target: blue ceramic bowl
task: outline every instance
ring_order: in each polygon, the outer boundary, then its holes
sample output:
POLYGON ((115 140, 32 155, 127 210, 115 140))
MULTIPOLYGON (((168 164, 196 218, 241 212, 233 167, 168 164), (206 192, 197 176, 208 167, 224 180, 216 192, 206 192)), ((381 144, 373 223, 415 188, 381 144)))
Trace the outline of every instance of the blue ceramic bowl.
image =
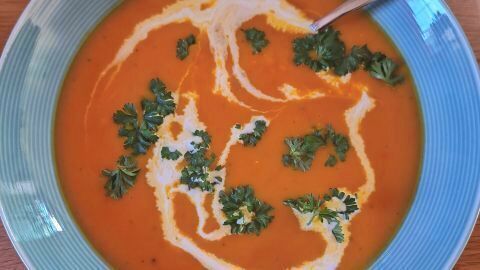
MULTIPOLYGON (((451 268, 461 254, 476 221, 480 200, 480 83, 477 64, 463 32, 448 8, 442 0, 394 0, 368 10, 393 40, 404 57, 411 70, 417 87, 424 119, 425 139, 423 164, 417 193, 412 206, 401 228, 392 241, 372 265, 373 269, 434 269, 451 268)), ((78 0, 72 1, 53 0, 49 1, 32 1, 17 23, 0 60, 0 215, 10 237, 23 261, 30 269, 101 269, 109 267, 91 247, 74 222, 66 206, 56 177, 52 134, 57 98, 70 64, 83 41, 94 28, 119 2, 115 0, 78 0)))

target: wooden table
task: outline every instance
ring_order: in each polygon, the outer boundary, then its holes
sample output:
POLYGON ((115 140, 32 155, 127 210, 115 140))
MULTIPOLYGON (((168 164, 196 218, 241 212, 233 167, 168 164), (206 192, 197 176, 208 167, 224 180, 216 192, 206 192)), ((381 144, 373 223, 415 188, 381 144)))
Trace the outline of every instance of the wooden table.
MULTIPOLYGON (((478 61, 480 62, 480 0, 446 0, 459 20, 463 27, 473 47, 478 61)), ((27 0, 0 0, 0 52, 2 51, 9 34, 20 14, 28 2, 27 0)), ((477 225, 471 238, 465 250, 457 264, 455 269, 480 269, 480 222, 477 222, 477 225)), ((18 257, 9 240, 0 221, 0 270, 21 269, 26 269, 18 257)))

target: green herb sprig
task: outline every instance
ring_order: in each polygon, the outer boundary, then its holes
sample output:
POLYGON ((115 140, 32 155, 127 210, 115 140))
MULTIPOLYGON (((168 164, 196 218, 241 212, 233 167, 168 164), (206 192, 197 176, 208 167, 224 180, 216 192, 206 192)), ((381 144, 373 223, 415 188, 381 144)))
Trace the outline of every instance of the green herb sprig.
POLYGON ((331 26, 315 34, 310 34, 303 37, 297 38, 293 41, 293 48, 294 56, 293 60, 296 65, 305 65, 315 72, 326 71, 330 69, 334 70, 335 74, 342 76, 355 71, 362 67, 373 77, 386 83, 393 86, 402 82, 404 77, 397 74, 398 65, 390 58, 379 52, 372 53, 366 45, 360 46, 354 45, 348 55, 346 52, 344 43, 340 38, 340 31, 334 30, 331 26))
MULTIPOLYGON (((199 143, 192 142, 194 149, 185 153, 184 157, 187 164, 181 171, 180 183, 186 185, 191 189, 199 188, 202 191, 213 192, 215 185, 222 181, 222 178, 217 176, 211 179, 209 169, 214 162, 216 157, 213 153, 209 155, 207 153, 209 149, 211 141, 211 136, 205 131, 201 130, 197 130, 192 134, 202 139, 199 143)), ((221 170, 221 166, 217 166, 215 169, 221 170)))
POLYGON ((328 125, 324 128, 320 129, 316 129, 310 134, 299 137, 288 137, 284 141, 288 148, 288 152, 282 156, 282 161, 284 165, 304 172, 310 170, 313 161, 316 153, 319 148, 326 147, 329 142, 333 143, 336 155, 330 154, 324 164, 326 167, 334 167, 337 163, 337 156, 340 161, 344 162, 346 158, 346 154, 350 148, 349 142, 346 136, 336 132, 331 125, 328 125))
POLYGON ((190 34, 190 35, 182 39, 180 39, 177 41, 176 50, 176 54, 177 58, 183 61, 183 60, 187 58, 189 54, 189 50, 192 45, 196 44, 196 39, 194 35, 192 34, 190 34))
POLYGON ((267 128, 267 124, 266 121, 262 120, 256 120, 255 123, 254 131, 250 133, 241 134, 239 138, 243 143, 244 146, 249 146, 253 147, 257 145, 257 144, 261 139, 267 128))
POLYGON ((294 62, 297 65, 305 65, 316 72, 327 70, 335 65, 337 61, 343 58, 345 51, 345 46, 343 41, 339 37, 340 33, 331 27, 327 27, 326 29, 315 34, 310 34, 300 38, 296 38, 293 42, 294 62))
MULTIPOLYGON (((176 107, 171 92, 167 91, 165 84, 157 78, 151 80, 149 87, 154 97, 153 99, 142 99, 141 104, 143 114, 141 121, 133 103, 128 103, 124 105, 122 109, 116 111, 113 116, 113 121, 120 126, 118 135, 125 138, 124 145, 124 149, 131 149, 133 156, 121 156, 117 162, 117 167, 114 171, 106 169, 101 172, 107 179, 105 186, 106 194, 114 199, 120 199, 134 184, 137 176, 140 169, 137 168, 134 156, 146 153, 151 146, 158 140, 156 133, 159 127, 167 115, 174 113, 176 107)), ((179 151, 168 153, 168 157, 173 159, 179 155, 179 151)), ((162 148, 162 157, 165 154, 162 148)))
POLYGON ((293 199, 288 199, 283 202, 285 205, 303 214, 311 213, 313 215, 307 225, 311 224, 316 217, 323 223, 324 219, 327 223, 335 223, 335 227, 332 229, 332 233, 338 243, 342 243, 344 240, 344 234, 340 223, 340 219, 349 220, 351 214, 352 214, 359 210, 356 198, 355 196, 344 194, 346 193, 340 191, 336 188, 330 189, 329 193, 324 194, 322 198, 316 198, 313 194, 309 194, 293 199), (333 199, 331 198, 336 198, 342 201, 345 205, 345 210, 332 209, 325 206, 325 203, 333 199))
POLYGON ((154 95, 154 100, 143 99, 141 103, 143 112, 143 121, 140 121, 134 104, 130 103, 125 104, 123 108, 114 113, 113 118, 114 122, 120 125, 118 136, 125 137, 124 146, 125 149, 132 149, 134 155, 144 154, 148 151, 149 147, 155 143, 159 139, 156 135, 158 128, 163 122, 164 117, 174 112, 176 107, 171 92, 167 91, 165 84, 157 78, 150 81, 150 90, 154 95))
POLYGON ((246 40, 249 42, 251 49, 253 54, 257 54, 261 53, 263 49, 264 49, 268 46, 270 42, 269 41, 266 37, 265 32, 262 31, 256 28, 250 28, 246 29, 242 29, 245 35, 246 40))
POLYGON ((177 150, 175 150, 171 151, 169 147, 162 147, 161 151, 161 155, 163 159, 172 160, 178 160, 178 158, 180 158, 182 154, 177 150))
POLYGON ((117 200, 122 198, 127 192, 130 188, 134 186, 136 178, 140 170, 137 165, 133 157, 129 156, 121 156, 117 162, 117 168, 114 170, 103 170, 102 173, 108 179, 104 187, 107 195, 112 198, 117 200))
POLYGON ((259 235, 261 231, 267 227, 273 221, 273 216, 268 213, 274 209, 270 205, 257 199, 255 196, 254 191, 250 186, 241 186, 232 189, 226 192, 222 191, 219 199, 221 204, 223 205, 222 210, 227 219, 223 224, 231 226, 231 233, 236 234, 254 234, 259 235))

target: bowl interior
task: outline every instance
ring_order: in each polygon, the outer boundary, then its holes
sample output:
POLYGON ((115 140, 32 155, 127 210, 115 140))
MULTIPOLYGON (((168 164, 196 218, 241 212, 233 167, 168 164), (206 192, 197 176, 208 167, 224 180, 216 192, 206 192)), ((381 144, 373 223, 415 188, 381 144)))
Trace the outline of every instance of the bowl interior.
MULTIPOLYGON (((99 22, 120 3, 115 0, 85 0, 81 1, 32 1, 16 26, 0 60, 0 214, 10 237, 27 267, 43 269, 65 269, 72 265, 85 269, 108 268, 107 264, 91 247, 74 222, 64 202, 56 177, 53 144, 53 130, 56 101, 69 66, 83 41, 99 22)), ((371 268, 383 269, 401 265, 405 268, 437 268, 451 267, 459 256, 475 223, 480 201, 480 167, 476 165, 480 159, 480 144, 476 136, 480 131, 480 82, 477 64, 463 32, 442 0, 394 0, 368 10, 393 40, 405 59, 412 73, 417 88, 424 119, 425 140, 423 165, 418 190, 412 206, 400 230, 371 268)))

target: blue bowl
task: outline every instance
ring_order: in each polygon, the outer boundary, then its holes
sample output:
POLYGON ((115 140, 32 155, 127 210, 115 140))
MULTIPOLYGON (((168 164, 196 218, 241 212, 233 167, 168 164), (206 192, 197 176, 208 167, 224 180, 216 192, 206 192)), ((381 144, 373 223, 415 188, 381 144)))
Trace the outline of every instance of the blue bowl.
MULTIPOLYGON (((425 140, 423 165, 418 190, 411 208, 402 226, 392 241, 372 265, 373 269, 434 269, 451 268, 459 257, 475 224, 480 202, 480 85, 478 66, 463 32, 445 3, 440 0, 396 0, 371 8, 369 12, 396 44, 411 70, 418 92, 424 119, 425 140)), ((27 267, 41 269, 108 269, 108 264, 94 251, 75 223, 64 202, 56 176, 53 146, 53 122, 58 95, 69 66, 83 41, 94 28, 119 2, 118 0, 56 1, 32 1, 19 20, 0 59, 0 216, 15 247, 27 267)))

